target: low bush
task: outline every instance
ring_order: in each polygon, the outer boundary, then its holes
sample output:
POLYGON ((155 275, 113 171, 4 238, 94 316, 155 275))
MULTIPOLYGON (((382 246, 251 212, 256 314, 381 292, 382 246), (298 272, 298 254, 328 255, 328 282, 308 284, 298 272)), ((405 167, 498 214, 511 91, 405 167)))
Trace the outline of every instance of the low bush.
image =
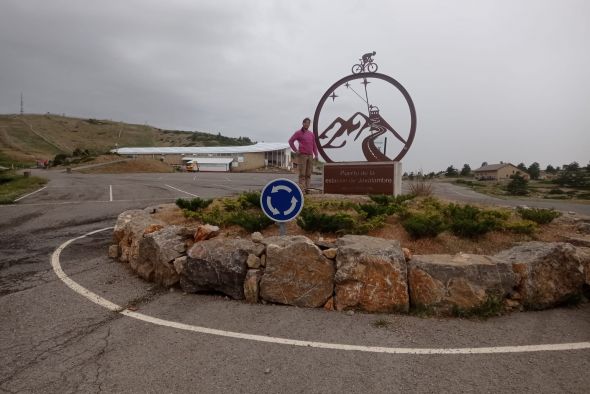
POLYGON ((366 220, 358 220, 355 224, 353 231, 354 234, 366 234, 369 232, 377 229, 383 227, 384 224, 387 217, 386 215, 378 215, 366 220))
POLYGON ((513 233, 518 234, 523 234, 530 235, 534 234, 537 228, 537 224, 535 222, 528 220, 520 220, 522 221, 511 222, 504 225, 504 229, 513 233))
POLYGON ((483 211, 476 207, 469 205, 461 206, 454 204, 450 204, 444 211, 449 221, 449 226, 453 234, 462 237, 471 238, 475 238, 495 229, 499 228, 503 220, 503 215, 498 211, 483 211))
POLYGON ((400 205, 405 201, 410 200, 415 198, 415 196, 411 194, 405 194, 403 195, 394 196, 388 195, 370 195, 369 198, 374 202, 381 205, 400 205))
POLYGON ((355 220, 351 215, 344 213, 328 214, 320 212, 316 207, 304 207, 297 219, 297 224, 303 229, 307 231, 318 231, 322 233, 341 233, 345 234, 354 232, 355 224, 356 224, 355 220))
POLYGON ((190 200, 179 198, 176 201, 176 205, 180 208, 186 210, 195 212, 207 208, 211 204, 213 200, 209 199, 204 199, 197 197, 190 200))
POLYGON ((547 224, 552 222, 556 218, 560 216, 561 214, 553 209, 529 208, 518 208, 517 210, 520 216, 524 219, 529 220, 535 222, 539 224, 547 224))
POLYGON ((274 223, 274 222, 261 212, 243 211, 238 211, 229 216, 227 223, 237 225, 241 227, 251 233, 253 232, 260 231, 268 227, 274 223))
POLYGON ((378 216, 382 216, 383 215, 387 216, 395 212, 394 211, 393 207, 385 205, 375 204, 358 204, 354 209, 368 219, 378 216))
POLYGON ((402 225, 407 232, 414 238, 435 237, 445 230, 445 224, 442 215, 435 213, 411 213, 402 221, 402 225))
POLYGON ((256 208, 261 209, 260 202, 261 192, 257 191, 247 191, 242 193, 238 196, 238 200, 243 208, 256 208))
POLYGON ((590 199, 590 193, 581 193, 576 196, 577 199, 590 199))
POLYGON ((204 223, 205 223, 221 227, 228 225, 231 214, 221 209, 221 208, 217 206, 208 210, 192 211, 185 209, 184 213, 186 217, 194 218, 204 223))

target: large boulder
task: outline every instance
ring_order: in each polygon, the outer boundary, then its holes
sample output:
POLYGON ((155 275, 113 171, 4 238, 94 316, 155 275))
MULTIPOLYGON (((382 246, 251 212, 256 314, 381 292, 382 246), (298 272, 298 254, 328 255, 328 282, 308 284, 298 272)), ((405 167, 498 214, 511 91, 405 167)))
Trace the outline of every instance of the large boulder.
POLYGON ((409 300, 407 282, 407 267, 403 252, 398 241, 362 236, 347 235, 337 240, 336 245, 339 251, 336 257, 335 294, 335 306, 336 310, 353 309, 358 309, 370 312, 407 312, 409 308, 409 300))
POLYGON ((439 313, 449 313, 456 309, 467 311, 480 307, 492 297, 499 302, 510 294, 516 284, 516 276, 510 267, 504 264, 499 264, 492 258, 487 256, 466 254, 444 255, 415 255, 408 264, 408 281, 411 303, 413 307, 426 309, 439 313))
POLYGON ((153 232, 154 229, 160 229, 164 227, 165 223, 152 217, 146 210, 129 210, 122 213, 118 216, 113 235, 114 244, 118 245, 120 254, 119 259, 123 262, 135 262, 139 257, 139 244, 145 232, 153 232))
POLYGON ((146 232, 140 240, 138 258, 130 260, 130 266, 134 270, 144 279, 158 283, 165 286, 171 286, 179 282, 179 278, 178 274, 174 268, 174 260, 182 256, 186 250, 186 239, 184 235, 184 228, 180 226, 167 226, 153 232, 146 232))
POLYGON ((586 280, 583 257, 576 247, 568 243, 561 243, 527 242, 499 253, 494 256, 498 261, 509 265, 516 275, 517 279, 516 287, 521 296, 523 305, 530 309, 542 309, 568 302, 582 294, 584 284, 586 280))
POLYGON ((260 297, 266 301, 302 307, 322 307, 333 294, 333 280, 335 271, 333 262, 324 256, 319 248, 308 238, 301 236, 286 236, 284 237, 273 237, 265 238, 263 242, 267 245, 266 250, 266 268, 260 283, 260 297))
POLYGON ((217 291, 236 299, 244 299, 244 282, 248 268, 246 263, 249 255, 257 252, 257 245, 250 240, 214 238, 196 243, 187 251, 188 259, 180 268, 180 284, 183 290, 190 293, 206 291, 217 291))

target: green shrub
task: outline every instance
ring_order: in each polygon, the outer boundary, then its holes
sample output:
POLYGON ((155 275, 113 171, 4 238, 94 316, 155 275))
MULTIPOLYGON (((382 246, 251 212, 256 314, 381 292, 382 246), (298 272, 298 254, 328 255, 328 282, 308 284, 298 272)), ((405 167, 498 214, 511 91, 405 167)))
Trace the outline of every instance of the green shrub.
POLYGON ((461 237, 474 238, 480 236, 500 227, 503 215, 498 211, 483 211, 476 207, 469 205, 461 206, 454 204, 449 204, 445 211, 450 223, 449 226, 453 234, 461 237))
POLYGON ((356 224, 354 219, 351 215, 344 213, 328 214, 320 212, 316 207, 304 207, 297 219, 297 224, 303 229, 307 231, 318 231, 322 233, 353 233, 356 224))
POLYGON ((243 208, 249 208, 251 207, 261 209, 260 202, 261 192, 257 191, 247 191, 242 193, 238 196, 238 200, 243 208))
POLYGON ((404 201, 413 199, 416 196, 409 194, 405 194, 403 195, 394 196, 388 195, 369 195, 369 198, 374 202, 381 205, 401 205, 404 201))
POLYGON ((53 165, 59 165, 66 164, 68 161, 68 155, 67 155, 63 153, 60 153, 56 155, 53 160, 53 165))
POLYGON ((232 198, 227 198, 222 200, 222 204, 225 210, 229 212, 233 212, 238 210, 242 207, 241 206, 240 202, 236 199, 232 198))
POLYGON ((386 216, 392 214, 394 210, 391 206, 376 204, 358 204, 355 208, 357 212, 361 213, 365 217, 368 219, 372 218, 376 216, 380 216, 384 215, 386 216))
POLYGON ((402 223, 402 225, 407 232, 414 238, 435 237, 445 230, 445 224, 442 215, 435 213, 411 213, 402 223))
POLYGON ((511 176, 511 181, 507 185, 507 190, 510 195, 528 195, 528 181, 524 177, 517 173, 511 176))
POLYGON ((207 208, 211 204, 213 200, 209 199, 204 199, 197 197, 190 200, 179 198, 176 201, 176 205, 180 208, 186 210, 195 212, 207 208))
POLYGON ((385 215, 378 215, 366 220, 361 220, 357 221, 353 230, 353 234, 364 234, 382 227, 385 223, 387 216, 385 215))
POLYGON ((539 224, 547 224, 551 222, 562 214, 552 209, 530 208, 518 208, 517 210, 520 216, 524 219, 533 221, 539 224))
POLYGON ((274 222, 261 212, 243 211, 237 211, 230 216, 227 223, 237 225, 252 233, 253 232, 260 231, 268 227, 274 223, 274 222))
POLYGON ((576 196, 577 199, 590 199, 590 193, 581 193, 576 196))
POLYGON ((523 220, 521 221, 513 222, 505 224, 504 228, 508 231, 519 234, 533 235, 537 228, 537 224, 535 222, 528 220, 523 220))
POLYGON ((229 222, 231 215, 223 210, 216 206, 212 209, 205 211, 206 210, 196 211, 192 211, 185 209, 184 212, 185 216, 197 219, 204 223, 215 225, 221 227, 226 226, 229 222))

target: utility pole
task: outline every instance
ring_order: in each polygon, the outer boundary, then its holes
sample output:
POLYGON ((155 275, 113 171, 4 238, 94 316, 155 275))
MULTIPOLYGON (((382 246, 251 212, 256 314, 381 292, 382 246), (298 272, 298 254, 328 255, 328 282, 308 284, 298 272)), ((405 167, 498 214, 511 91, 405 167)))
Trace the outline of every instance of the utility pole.
POLYGON ((24 115, 24 107, 23 94, 21 91, 20 104, 20 114, 21 116, 24 115))

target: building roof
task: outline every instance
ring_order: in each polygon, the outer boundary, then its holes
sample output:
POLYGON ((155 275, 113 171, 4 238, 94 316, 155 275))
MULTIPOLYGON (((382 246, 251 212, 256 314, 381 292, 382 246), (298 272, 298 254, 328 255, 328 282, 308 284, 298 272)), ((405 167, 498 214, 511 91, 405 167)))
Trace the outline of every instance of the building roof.
POLYGON ((116 153, 122 155, 147 154, 158 154, 162 155, 169 154, 182 154, 186 155, 197 154, 234 154, 253 153, 268 152, 287 149, 290 146, 286 143, 255 143, 257 144, 245 146, 228 146, 206 147, 125 147, 111 150, 112 153, 116 153))
MULTIPOLYGON (((483 166, 473 171, 476 172, 483 172, 496 171, 502 168, 507 166, 511 166, 515 168, 519 168, 510 163, 501 163, 499 164, 494 164, 483 166)), ((524 173, 525 171, 518 169, 524 173)))
POLYGON ((189 160, 195 162, 199 164, 228 164, 230 163, 235 159, 231 158, 220 158, 200 157, 185 157, 182 161, 189 160))

